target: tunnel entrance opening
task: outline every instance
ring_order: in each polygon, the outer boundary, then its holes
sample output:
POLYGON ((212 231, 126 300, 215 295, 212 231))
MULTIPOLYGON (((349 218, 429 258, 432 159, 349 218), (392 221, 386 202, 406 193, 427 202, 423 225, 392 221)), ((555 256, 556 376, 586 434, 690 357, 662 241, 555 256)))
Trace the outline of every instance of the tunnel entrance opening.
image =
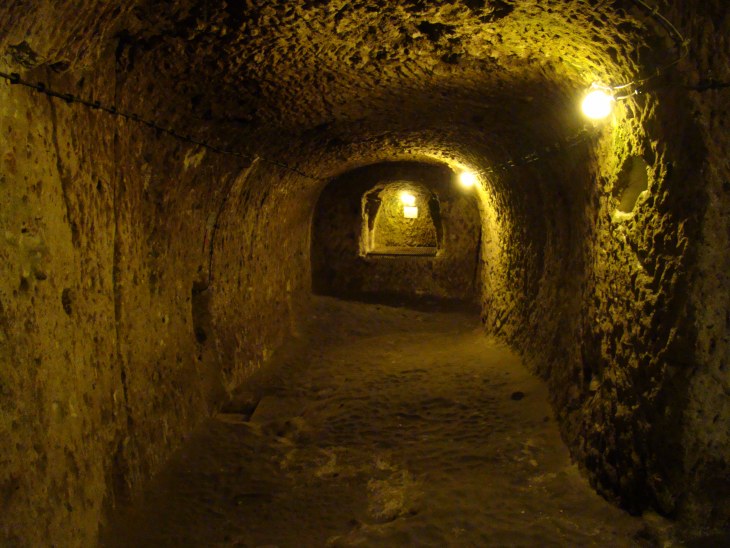
POLYGON ((648 171, 649 165, 642 156, 635 156, 626 161, 618 176, 617 182, 614 188, 614 196, 618 199, 619 203, 617 210, 621 213, 628 214, 632 213, 642 193, 648 189, 649 182, 648 177, 648 171))
POLYGON ((316 294, 358 299, 375 295, 412 299, 437 298, 472 303, 476 300, 476 279, 481 229, 480 215, 475 194, 464 189, 455 173, 447 165, 418 162, 384 162, 357 169, 343 174, 328 184, 320 195, 313 215, 311 256, 312 266, 312 287, 316 294))
POLYGON ((438 198, 418 183, 406 181, 380 183, 362 197, 362 220, 361 253, 367 256, 395 257, 400 256, 436 256, 442 245, 443 231, 438 198))
POLYGON ((194 337, 198 344, 204 345, 208 339, 208 334, 211 330, 210 293, 205 291, 208 285, 201 282, 194 282, 191 292, 191 311, 194 337))

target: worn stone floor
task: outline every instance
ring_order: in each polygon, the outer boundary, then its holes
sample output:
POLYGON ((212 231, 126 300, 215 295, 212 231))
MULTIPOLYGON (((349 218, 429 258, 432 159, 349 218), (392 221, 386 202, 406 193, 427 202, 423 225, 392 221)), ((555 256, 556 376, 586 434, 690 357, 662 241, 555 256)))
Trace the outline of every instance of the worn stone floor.
POLYGON ((114 518, 101 541, 108 548, 184 547, 291 548, 314 547, 638 547, 644 522, 622 512, 596 495, 571 461, 551 414, 544 382, 530 375, 518 356, 483 335, 477 314, 464 311, 428 311, 316 298, 308 327, 243 389, 227 412, 206 421, 153 481, 143 499, 114 518))

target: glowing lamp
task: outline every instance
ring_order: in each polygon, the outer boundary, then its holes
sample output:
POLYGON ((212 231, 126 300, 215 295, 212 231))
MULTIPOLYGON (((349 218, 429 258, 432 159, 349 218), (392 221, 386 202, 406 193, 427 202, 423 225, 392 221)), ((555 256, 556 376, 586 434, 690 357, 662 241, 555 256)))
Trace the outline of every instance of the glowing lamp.
POLYGON ((418 209, 419 208, 415 207, 404 206, 404 217, 410 219, 414 219, 418 218, 418 209))
POLYGON ((415 197, 407 193, 403 193, 401 196, 401 200, 405 206, 411 206, 411 207, 415 205, 416 199, 415 197))
POLYGON ((595 90, 588 94, 584 100, 582 106, 583 111, 586 116, 592 119, 602 119, 609 115, 612 111, 615 102, 615 98, 601 90, 595 90))
POLYGON ((474 184, 476 179, 475 178, 474 174, 469 172, 465 172, 460 175, 460 180, 461 184, 468 187, 473 185, 474 184))

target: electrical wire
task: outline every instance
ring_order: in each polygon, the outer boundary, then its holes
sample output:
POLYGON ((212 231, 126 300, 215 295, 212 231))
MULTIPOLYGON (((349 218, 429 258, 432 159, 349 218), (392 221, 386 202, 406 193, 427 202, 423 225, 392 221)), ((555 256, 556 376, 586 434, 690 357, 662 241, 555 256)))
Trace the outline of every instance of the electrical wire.
MULTIPOLYGON (((594 83, 592 88, 608 91, 617 91, 633 87, 637 88, 675 66, 685 59, 689 54, 690 40, 685 38, 677 28, 663 15, 659 11, 659 6, 652 7, 642 0, 631 0, 650 12, 651 17, 657 19, 664 28, 674 35, 675 42, 679 44, 679 54, 677 58, 668 64, 656 69, 654 73, 642 79, 633 80, 627 83, 615 86, 605 86, 594 83)), ((641 90, 636 89, 634 91, 625 95, 614 96, 615 100, 619 101, 641 93, 641 90)))
MULTIPOLYGON (((62 93, 55 91, 42 82, 34 84, 24 80, 16 73, 7 74, 0 71, 0 78, 4 78, 14 85, 21 85, 53 98, 58 98, 70 104, 78 103, 94 109, 103 111, 114 116, 120 116, 126 119, 134 121, 163 132, 177 139, 203 147, 216 153, 235 156, 254 162, 258 160, 290 171, 304 177, 319 181, 325 181, 329 179, 309 174, 278 161, 263 157, 235 151, 225 147, 214 146, 205 141, 196 140, 189 135, 184 135, 170 128, 161 125, 151 120, 147 120, 135 114, 120 110, 115 106, 107 106, 98 101, 92 101, 86 100, 69 93, 62 93)), ((552 147, 530 153, 516 160, 511 160, 498 164, 494 164, 480 173, 496 173, 497 171, 522 166, 542 159, 545 155, 558 150, 574 147, 592 137, 590 133, 587 138, 574 142, 576 138, 587 132, 585 127, 578 134, 564 144, 557 143, 552 147)))
MULTIPOLYGON (((216 153, 235 156, 252 161, 256 159, 281 168, 304 177, 323 182, 329 179, 312 175, 281 162, 257 155, 244 153, 224 147, 217 147, 205 141, 198 140, 152 121, 144 119, 135 114, 119 110, 115 105, 107 106, 97 101, 89 101, 69 93, 62 93, 55 91, 42 82, 34 83, 23 80, 18 73, 7 74, 0 71, 0 76, 11 84, 25 86, 53 98, 58 98, 70 104, 79 103, 88 107, 143 124, 180 140, 211 150, 216 153)), ((642 0, 631 0, 651 13, 651 17, 656 18, 662 26, 674 35, 674 39, 680 46, 679 55, 674 61, 657 69, 651 75, 616 86, 604 86, 597 83, 592 84, 592 88, 613 92, 634 87, 633 91, 624 95, 614 96, 614 101, 623 100, 641 93, 640 86, 680 63, 689 55, 690 40, 686 39, 675 26, 659 10, 658 6, 653 7, 642 0)), ((484 171, 493 174, 496 170, 510 168, 531 163, 540 159, 543 155, 536 151, 526 155, 515 162, 511 160, 500 164, 494 164, 492 168, 488 168, 484 171)), ((697 91, 726 88, 730 87, 730 83, 711 80, 692 86, 686 86, 686 89, 697 91)), ((585 141, 583 140, 566 146, 569 148, 585 141)), ((552 148, 548 147, 542 153, 550 152, 552 148)))
POLYGON ((90 101, 69 93, 57 92, 42 82, 34 83, 22 79, 18 73, 8 73, 0 72, 0 77, 6 80, 13 85, 20 85, 32 89, 49 97, 60 99, 69 104, 78 103, 97 110, 103 111, 113 116, 119 116, 129 120, 134 121, 167 134, 175 138, 210 150, 219 154, 229 155, 253 161, 257 158, 261 161, 284 169, 310 179, 323 181, 327 179, 312 175, 278 161, 259 156, 232 150, 227 147, 214 146, 206 141, 202 141, 195 139, 189 135, 184 135, 168 127, 163 126, 151 120, 144 119, 136 114, 119 110, 115 105, 107 106, 98 101, 90 101))
POLYGON ((511 159, 501 163, 491 164, 490 167, 475 171, 476 174, 493 174, 510 169, 527 165, 536 162, 554 154, 574 148, 586 142, 599 136, 602 131, 600 127, 593 127, 585 126, 570 138, 562 142, 557 142, 552 145, 525 155, 515 160, 511 159))

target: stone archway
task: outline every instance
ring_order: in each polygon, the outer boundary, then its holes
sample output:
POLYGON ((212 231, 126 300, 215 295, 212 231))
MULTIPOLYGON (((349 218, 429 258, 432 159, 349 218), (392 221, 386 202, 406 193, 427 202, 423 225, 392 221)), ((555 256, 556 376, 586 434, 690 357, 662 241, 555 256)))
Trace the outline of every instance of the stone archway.
POLYGON ((418 183, 410 181, 394 181, 379 184, 364 195, 362 200, 363 214, 362 248, 366 255, 398 256, 402 255, 434 256, 443 248, 443 234, 438 197, 418 183))

